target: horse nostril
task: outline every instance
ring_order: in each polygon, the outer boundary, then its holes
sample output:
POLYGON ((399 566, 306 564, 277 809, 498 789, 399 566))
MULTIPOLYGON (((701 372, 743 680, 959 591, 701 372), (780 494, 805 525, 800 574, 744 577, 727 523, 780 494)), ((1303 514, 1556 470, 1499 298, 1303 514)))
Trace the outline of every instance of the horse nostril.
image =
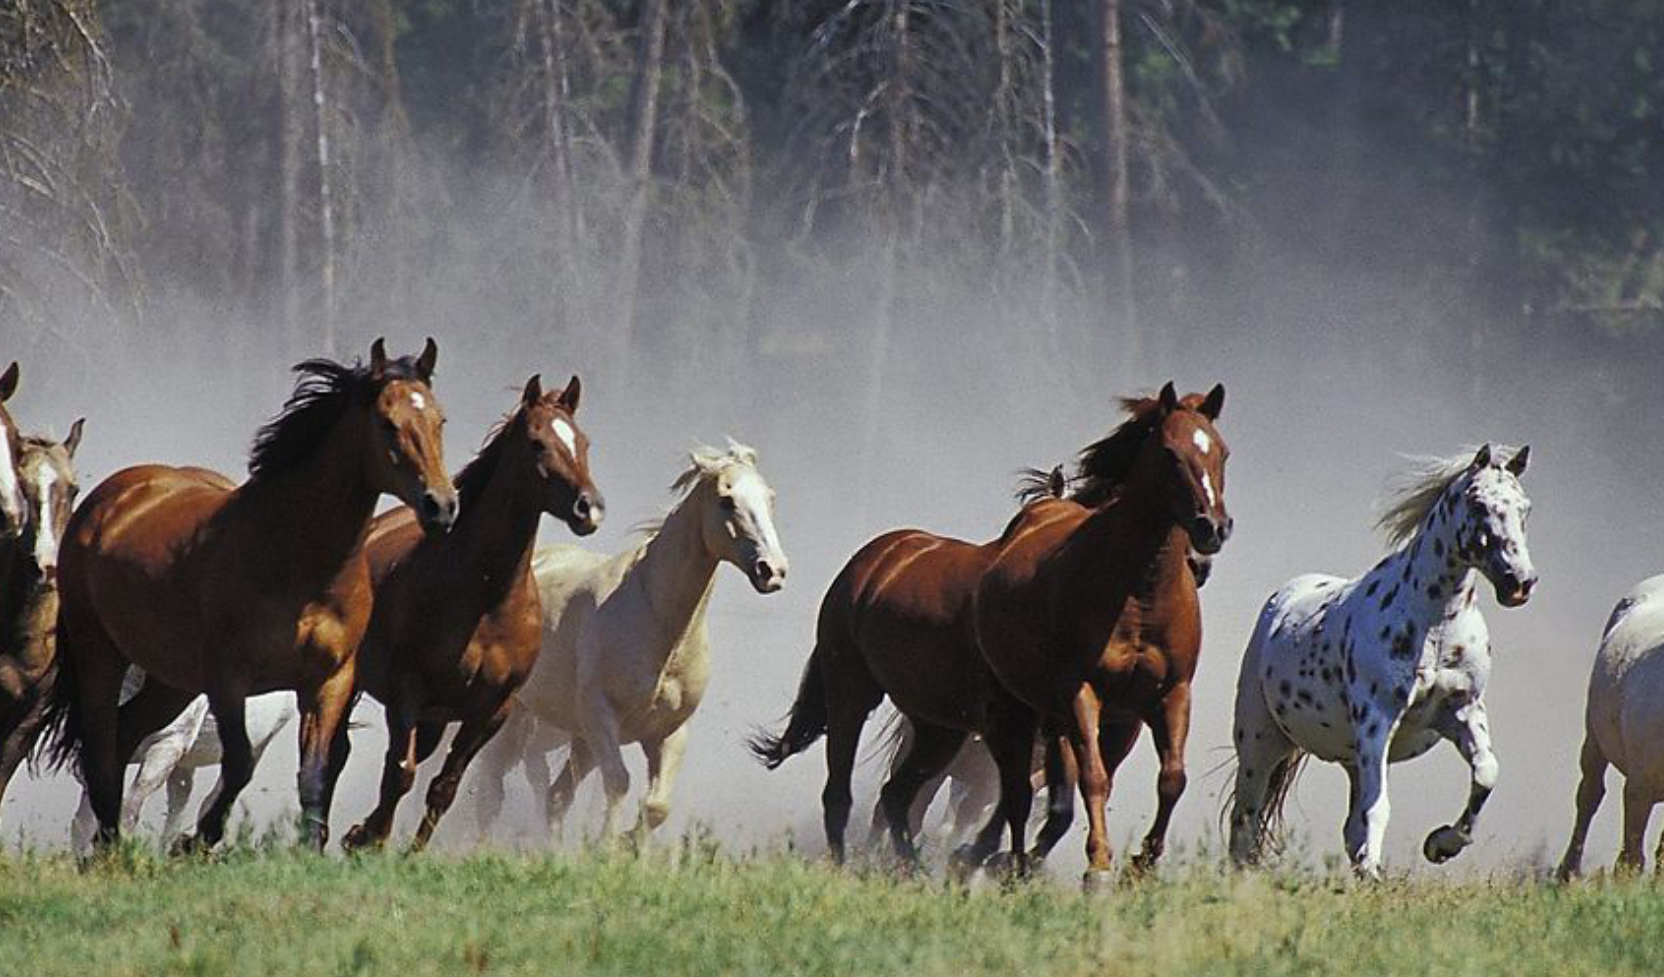
POLYGON ((454 521, 458 506, 455 497, 442 497, 430 490, 425 492, 421 500, 419 512, 424 522, 434 526, 447 527, 454 521))

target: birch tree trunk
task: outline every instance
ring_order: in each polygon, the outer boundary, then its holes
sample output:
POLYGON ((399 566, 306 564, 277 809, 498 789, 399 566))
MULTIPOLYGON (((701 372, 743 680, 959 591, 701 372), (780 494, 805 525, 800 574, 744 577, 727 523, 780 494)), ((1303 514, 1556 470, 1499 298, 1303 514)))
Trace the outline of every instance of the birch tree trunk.
POLYGON ((274 5, 276 24, 274 35, 276 67, 279 85, 279 147, 278 254, 280 300, 284 341, 291 355, 299 353, 306 345, 300 329, 299 283, 299 222, 301 218, 301 194, 302 164, 307 126, 306 104, 301 94, 305 72, 303 54, 306 47, 302 22, 306 0, 284 0, 274 5))
POLYGON ((1142 338, 1134 286, 1132 230, 1129 211, 1128 128, 1125 90, 1120 0, 1102 0, 1100 7, 1100 34, 1099 57, 1102 134, 1103 225, 1107 280, 1110 292, 1106 306, 1120 321, 1112 324, 1123 339, 1123 347, 1115 352, 1118 361, 1136 374, 1142 374, 1142 338))
POLYGON ((619 337, 621 358, 626 375, 636 340, 641 272, 641 240, 649 199, 650 181, 669 0, 643 0, 636 70, 632 85, 626 175, 629 185, 622 230, 619 285, 619 337))
POLYGON ((327 101, 322 62, 322 27, 318 0, 306 0, 306 23, 309 48, 311 95, 314 113, 316 164, 318 168, 318 194, 321 255, 320 260, 320 311, 322 356, 336 358, 335 298, 336 252, 327 117, 327 101))

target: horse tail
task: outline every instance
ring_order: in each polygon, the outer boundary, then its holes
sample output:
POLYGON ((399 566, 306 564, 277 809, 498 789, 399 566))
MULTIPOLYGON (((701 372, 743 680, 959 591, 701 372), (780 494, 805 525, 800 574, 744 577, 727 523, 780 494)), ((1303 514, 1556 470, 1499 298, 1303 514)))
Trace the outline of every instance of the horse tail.
POLYGON ((1019 470, 1015 497, 1019 504, 1024 506, 1040 500, 1063 498, 1068 486, 1068 480, 1065 474, 1063 465, 1058 465, 1049 471, 1030 467, 1019 470))
POLYGON ((747 745, 753 756, 768 769, 775 769, 790 757, 805 750, 826 732, 828 723, 824 653, 824 645, 818 643, 804 670, 797 695, 788 715, 786 726, 780 734, 771 736, 761 730, 749 739, 747 745))
MULTIPOLYGON (((1257 834, 1272 851, 1279 853, 1285 849, 1287 837, 1287 823, 1284 809, 1311 755, 1305 751, 1297 749, 1276 763, 1269 772, 1266 797, 1257 815, 1257 834)), ((1227 770, 1233 786, 1222 793, 1218 819, 1220 834, 1228 836, 1230 814, 1236 803, 1236 773, 1237 761, 1233 752, 1232 757, 1210 771, 1209 776, 1222 769, 1227 770)))
POLYGON ((910 723, 906 716, 899 711, 892 709, 884 719, 876 739, 862 761, 870 763, 882 757, 886 770, 891 769, 910 732, 910 723))
POLYGON ((55 772, 74 765, 81 753, 85 730, 81 712, 81 703, 74 653, 67 653, 61 609, 57 625, 57 647, 52 670, 55 674, 47 684, 40 736, 31 761, 31 769, 55 772))

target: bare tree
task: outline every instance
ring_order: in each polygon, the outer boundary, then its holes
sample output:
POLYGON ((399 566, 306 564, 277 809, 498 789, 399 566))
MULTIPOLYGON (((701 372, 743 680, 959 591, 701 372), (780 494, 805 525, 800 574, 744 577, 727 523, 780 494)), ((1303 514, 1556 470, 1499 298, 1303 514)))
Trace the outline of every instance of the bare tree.
POLYGON ((632 82, 627 140, 626 175, 629 182, 629 194, 623 219, 619 266, 619 340, 625 364, 629 362, 637 331, 636 319, 641 281, 641 238, 649 201, 651 168, 658 117, 658 104, 665 43, 665 32, 669 17, 669 0, 644 0, 641 12, 635 73, 632 82))

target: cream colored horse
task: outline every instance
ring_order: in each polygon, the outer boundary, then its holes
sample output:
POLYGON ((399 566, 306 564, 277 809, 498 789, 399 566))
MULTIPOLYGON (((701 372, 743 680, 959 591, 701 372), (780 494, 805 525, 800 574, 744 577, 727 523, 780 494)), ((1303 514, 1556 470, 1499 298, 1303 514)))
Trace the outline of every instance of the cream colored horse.
MULTIPOLYGON (((571 747, 564 769, 547 792, 550 824, 558 832, 579 784, 599 766, 606 796, 605 836, 616 832, 617 813, 631 785, 622 747, 638 743, 647 759, 649 782, 638 828, 654 829, 668 817, 670 795, 683 756, 690 720, 706 690, 710 669, 706 613, 718 565, 726 561, 743 571, 759 593, 770 594, 782 588, 788 565, 774 526, 774 493, 757 469, 755 450, 730 441, 727 452, 701 448, 691 454, 691 466, 672 485, 684 498, 637 546, 611 558, 566 544, 539 548, 532 565, 542 600, 544 635, 540 658, 517 698, 545 735, 538 749, 546 752, 557 730, 571 747)), ((501 796, 501 779, 523 756, 534 725, 521 717, 506 727, 482 755, 483 799, 501 796)))

